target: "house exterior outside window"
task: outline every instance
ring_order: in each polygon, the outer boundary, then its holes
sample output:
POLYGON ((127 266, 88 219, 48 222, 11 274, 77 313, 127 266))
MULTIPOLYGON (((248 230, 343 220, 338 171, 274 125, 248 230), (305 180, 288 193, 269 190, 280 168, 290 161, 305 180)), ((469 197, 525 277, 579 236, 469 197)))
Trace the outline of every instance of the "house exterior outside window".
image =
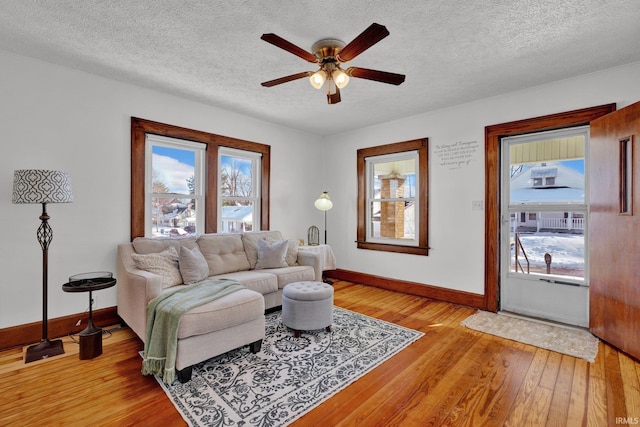
POLYGON ((427 240, 428 208, 428 188, 427 183, 428 141, 427 138, 358 150, 358 217, 357 242, 358 248, 424 255, 428 254, 427 240))
POLYGON ((531 178, 533 182, 533 188, 541 188, 553 186, 555 185, 555 180, 558 174, 558 169, 553 167, 547 167, 547 163, 542 163, 541 167, 531 170, 531 178))

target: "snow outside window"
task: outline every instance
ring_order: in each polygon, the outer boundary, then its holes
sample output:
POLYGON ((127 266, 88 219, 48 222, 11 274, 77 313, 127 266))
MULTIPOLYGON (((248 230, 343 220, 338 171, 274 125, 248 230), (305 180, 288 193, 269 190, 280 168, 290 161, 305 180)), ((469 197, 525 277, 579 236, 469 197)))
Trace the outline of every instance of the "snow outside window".
POLYGON ((585 284, 587 270, 587 233, 588 191, 586 147, 588 143, 588 126, 510 137, 503 140, 509 147, 504 152, 503 161, 510 166, 502 179, 507 190, 503 203, 511 218, 509 233, 511 248, 510 274, 523 276, 548 275, 560 277, 563 282, 585 284))

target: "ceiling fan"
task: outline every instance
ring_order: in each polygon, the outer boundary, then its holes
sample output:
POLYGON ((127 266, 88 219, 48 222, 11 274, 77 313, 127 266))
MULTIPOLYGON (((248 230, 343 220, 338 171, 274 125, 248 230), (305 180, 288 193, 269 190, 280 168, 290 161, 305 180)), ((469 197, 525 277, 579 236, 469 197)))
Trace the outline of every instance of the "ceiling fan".
POLYGON ((348 84, 350 77, 366 79, 384 83, 398 85, 404 82, 405 75, 357 67, 349 67, 345 70, 340 65, 351 60, 390 34, 384 25, 373 23, 353 40, 347 44, 337 39, 323 39, 315 43, 312 47, 313 54, 272 33, 262 34, 261 39, 285 50, 309 62, 318 64, 319 68, 317 71, 306 71, 272 80, 260 84, 265 87, 270 87, 303 78, 309 77, 311 85, 318 90, 326 86, 328 104, 335 104, 341 101, 340 90, 348 84))

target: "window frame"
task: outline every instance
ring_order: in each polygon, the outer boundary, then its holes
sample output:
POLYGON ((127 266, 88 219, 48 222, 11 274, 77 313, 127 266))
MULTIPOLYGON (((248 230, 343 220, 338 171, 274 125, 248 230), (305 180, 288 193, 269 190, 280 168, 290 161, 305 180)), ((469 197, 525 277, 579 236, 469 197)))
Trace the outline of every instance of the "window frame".
MULTIPOLYGON (((373 221, 373 205, 376 203, 380 204, 380 210, 383 203, 409 202, 413 202, 415 211, 413 226, 413 230, 419 230, 419 203, 416 203, 420 189, 419 180, 416 179, 415 186, 416 192, 414 196, 405 196, 401 198, 393 197, 387 198, 383 198, 381 194, 377 198, 374 184, 376 179, 375 172, 376 165, 385 163, 412 160, 419 166, 418 150, 406 151, 406 152, 366 157, 365 159, 367 174, 367 182, 368 186, 366 195, 367 215, 366 240, 373 243, 396 244, 402 245, 401 242, 405 241, 407 246, 418 246, 418 235, 410 240, 397 239, 385 237, 375 237, 371 226, 373 221)), ((417 176, 418 170, 415 171, 417 176)))
POLYGON ((499 309, 500 265, 499 237, 500 217, 500 192, 501 178, 500 171, 501 141, 503 137, 588 124, 592 121, 616 110, 616 105, 613 103, 597 106, 498 124, 485 127, 485 251, 485 268, 483 309, 495 312, 499 309))
POLYGON ((357 150, 357 183, 358 187, 357 196, 357 248, 362 249, 401 253, 427 256, 429 252, 428 241, 428 195, 429 191, 428 182, 428 138, 422 138, 413 140, 360 149, 357 150), (382 243, 368 239, 368 213, 369 205, 367 201, 368 190, 367 159, 372 157, 406 153, 417 150, 418 158, 418 167, 416 179, 416 187, 420 190, 416 191, 417 221, 418 230, 416 234, 417 245, 405 245, 394 243, 382 243))
MULTIPOLYGON (((255 152, 261 154, 260 174, 260 230, 269 230, 270 162, 270 146, 263 144, 186 128, 143 119, 131 116, 131 208, 130 215, 131 227, 130 234, 131 240, 145 235, 145 219, 146 149, 146 134, 151 134, 206 144, 205 163, 205 206, 217 206, 218 194, 218 154, 220 147, 226 147, 255 152)), ((204 220, 204 233, 217 233, 218 226, 218 208, 206 209, 204 220)))

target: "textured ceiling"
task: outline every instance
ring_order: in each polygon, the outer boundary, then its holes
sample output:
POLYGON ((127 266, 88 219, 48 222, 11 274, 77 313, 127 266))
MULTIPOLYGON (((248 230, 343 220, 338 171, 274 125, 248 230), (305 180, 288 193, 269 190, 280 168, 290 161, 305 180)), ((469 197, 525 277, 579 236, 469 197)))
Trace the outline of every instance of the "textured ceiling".
POLYGON ((396 2, 385 0, 312 1, 306 0, 261 1, 163 0, 1 0, 0 5, 0 49, 6 51, 180 96, 282 125, 326 135, 426 112, 640 60, 640 2, 636 0, 483 0, 415 0, 396 2), (391 34, 346 65, 406 74, 406 80, 400 87, 354 78, 342 92, 342 103, 329 106, 323 93, 312 88, 306 78, 266 89, 259 83, 303 71, 314 70, 316 66, 259 39, 263 33, 274 33, 308 51, 319 38, 337 38, 347 43, 374 22, 385 25, 391 34))

